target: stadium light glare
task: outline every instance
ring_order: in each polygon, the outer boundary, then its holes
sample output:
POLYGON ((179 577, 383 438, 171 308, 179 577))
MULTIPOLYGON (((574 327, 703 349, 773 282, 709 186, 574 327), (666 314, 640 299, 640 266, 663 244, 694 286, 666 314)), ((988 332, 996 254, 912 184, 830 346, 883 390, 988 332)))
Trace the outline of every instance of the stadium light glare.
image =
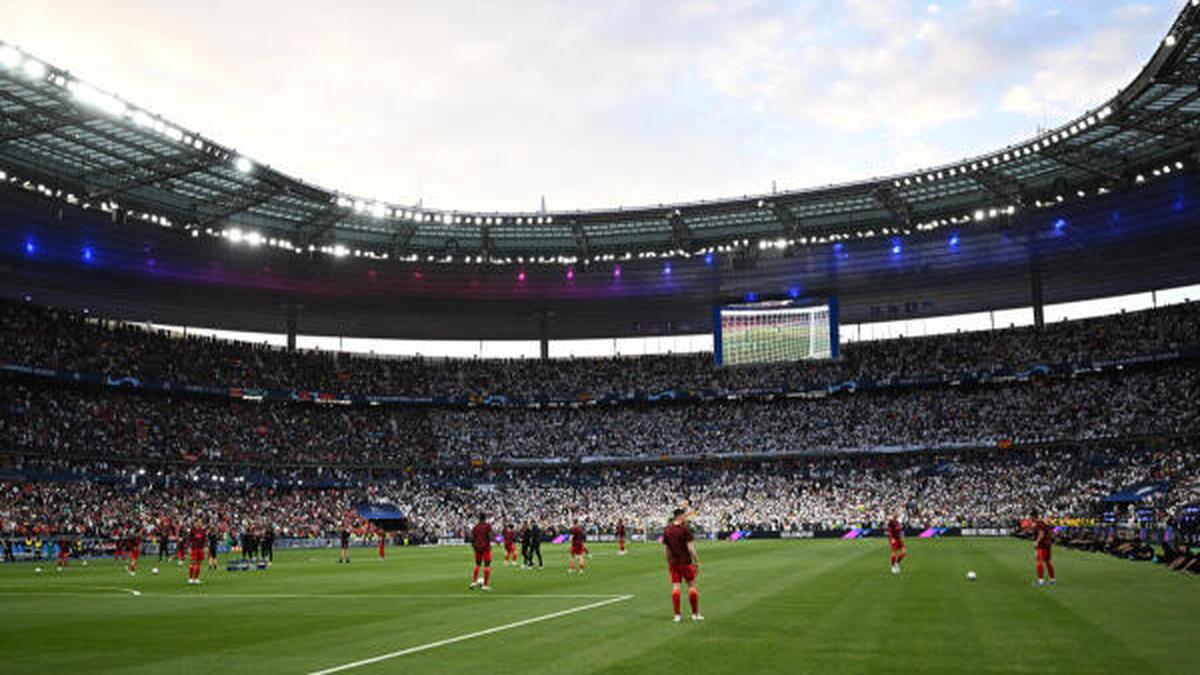
POLYGON ((7 69, 14 69, 18 67, 22 60, 20 52, 11 46, 5 45, 0 48, 0 67, 7 69))
POLYGON ((261 234, 257 232, 250 232, 243 238, 246 244, 252 247, 260 246, 263 242, 263 238, 261 234))
POLYGON ((34 59, 26 59, 21 67, 22 73, 30 79, 36 80, 40 80, 45 78, 47 74, 47 67, 42 63, 34 59))
POLYGON ((245 234, 238 228, 231 228, 225 232, 226 238, 231 242, 237 244, 242 242, 245 234))
POLYGON ((1164 40, 1164 45, 1169 48, 1175 46, 1177 42, 1177 39, 1174 34, 1168 34, 1164 40))
POLYGON ((902 240, 898 237, 894 237, 891 241, 891 251, 892 255, 897 256, 901 254, 903 250, 902 240))
POLYGON ((237 170, 242 173, 250 173, 254 166, 252 161, 248 157, 239 156, 234 160, 234 165, 237 170))

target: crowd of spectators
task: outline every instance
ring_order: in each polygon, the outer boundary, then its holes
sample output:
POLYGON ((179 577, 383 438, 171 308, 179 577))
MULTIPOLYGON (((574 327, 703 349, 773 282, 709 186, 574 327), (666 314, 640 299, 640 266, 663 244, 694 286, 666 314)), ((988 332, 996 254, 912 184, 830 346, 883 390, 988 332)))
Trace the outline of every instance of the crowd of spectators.
POLYGON ((107 389, 67 388, 8 382, 0 390, 0 446, 11 452, 80 459, 113 458, 200 463, 357 465, 370 464, 387 466, 509 460, 574 460, 599 457, 646 458, 736 454, 795 454, 825 451, 866 451, 890 448, 939 448, 1200 434, 1200 370, 1182 364, 1065 379, 963 387, 910 388, 885 392, 845 394, 817 399, 549 408, 429 408, 254 402, 199 396, 178 397, 107 389))
POLYGON ((248 522, 267 522, 284 537, 328 536, 354 516, 355 505, 386 501, 410 517, 412 529, 427 538, 462 538, 479 510, 487 512, 499 523, 535 520, 550 532, 563 531, 577 517, 593 532, 612 532, 619 518, 635 532, 657 533, 674 507, 686 498, 698 511, 697 526, 708 531, 829 529, 860 524, 880 525, 894 512, 916 527, 1010 527, 1035 506, 1058 519, 1102 519, 1104 497, 1132 486, 1164 483, 1169 487, 1144 504, 1165 521, 1190 497, 1177 487, 1200 470, 1200 455, 1187 443, 1164 446, 1113 444, 1086 448, 1048 447, 1031 450, 1002 450, 819 457, 790 461, 684 464, 667 466, 566 468, 431 468, 382 477, 360 472, 347 475, 341 488, 253 486, 232 470, 208 469, 202 478, 181 468, 167 475, 129 476, 114 481, 100 465, 68 482, 0 481, 0 531, 15 535, 33 528, 100 537, 125 527, 147 527, 166 518, 179 523, 197 515, 237 527, 248 522))
MULTIPOLYGON (((1035 505, 1055 517, 1095 517, 1104 496, 1129 486, 1164 480, 1171 486, 1153 505, 1165 513, 1200 500, 1200 466, 1194 444, 1200 436, 1200 368, 1184 360, 1102 373, 965 386, 923 386, 841 393, 821 398, 528 408, 317 405, 66 385, 13 375, 0 379, 0 532, 12 536, 31 529, 94 536, 202 515, 233 531, 268 526, 287 538, 329 535, 347 524, 359 503, 390 502, 406 512, 420 538, 461 537, 478 510, 514 523, 534 518, 553 533, 580 517, 592 531, 610 531, 620 518, 635 530, 654 532, 685 497, 700 509, 697 525, 710 531, 740 529, 797 530, 883 522, 893 511, 922 526, 1008 526, 1035 505), (620 466, 580 461, 599 457, 640 461, 620 466), (791 457, 769 461, 729 461, 729 455, 791 457)), ((492 392, 518 395, 707 387, 744 388, 972 371, 1019 369, 1038 363, 1087 361, 1147 354, 1199 343, 1200 303, 1054 326, 850 345, 839 361, 756 368, 715 369, 708 355, 509 362, 399 360, 285 351, 206 339, 184 338, 24 304, 0 304, 0 362, 201 385, 436 395, 492 392)))
POLYGON ((319 390, 338 393, 443 396, 466 394, 551 395, 568 398, 585 393, 596 395, 615 392, 780 387, 799 389, 851 380, 877 380, 900 376, 989 372, 1026 369, 1037 364, 1080 363, 1142 355, 1200 343, 1200 301, 1088 320, 1057 323, 1038 330, 1030 327, 848 344, 837 361, 813 361, 782 365, 716 368, 710 354, 550 360, 438 360, 415 358, 387 358, 313 351, 288 352, 279 348, 177 334, 23 303, 0 302, 0 362, 123 377, 128 376, 200 386, 319 390))

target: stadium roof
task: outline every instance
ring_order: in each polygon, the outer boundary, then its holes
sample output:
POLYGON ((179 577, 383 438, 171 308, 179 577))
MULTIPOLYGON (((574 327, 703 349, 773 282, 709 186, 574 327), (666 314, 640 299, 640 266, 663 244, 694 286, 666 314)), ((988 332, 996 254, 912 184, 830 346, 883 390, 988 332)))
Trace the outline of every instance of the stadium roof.
POLYGON ((905 174, 805 190, 708 201, 605 210, 528 213, 462 212, 383 203, 331 191, 283 174, 258 161, 95 88, 13 46, 0 43, 0 179, 11 188, 36 191, 77 205, 184 230, 194 237, 222 237, 235 242, 341 256, 438 261, 450 263, 573 262, 642 257, 687 256, 711 250, 786 249, 852 239, 882 237, 982 221, 1105 193, 1196 161, 1200 125, 1200 0, 1189 1, 1140 75, 1112 99, 1053 130, 988 154, 905 174))

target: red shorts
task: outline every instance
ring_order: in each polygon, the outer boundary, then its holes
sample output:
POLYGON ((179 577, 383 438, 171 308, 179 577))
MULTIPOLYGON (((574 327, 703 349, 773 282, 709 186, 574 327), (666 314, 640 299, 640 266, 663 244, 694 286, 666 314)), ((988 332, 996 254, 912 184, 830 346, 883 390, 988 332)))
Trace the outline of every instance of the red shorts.
POLYGON ((505 543, 504 546, 505 550, 509 553, 513 553, 514 552, 516 547, 514 543, 505 543))
POLYGON ((203 548, 190 548, 190 562, 202 562, 205 557, 203 548))
POLYGON ((696 575, 696 569, 694 564, 686 565, 669 565, 670 578, 672 583, 680 583, 681 581, 694 582, 696 575))
POLYGON ((474 554, 475 564, 488 563, 492 563, 492 553, 490 548, 485 549, 475 549, 474 554))
POLYGON ((572 543, 570 550, 570 555, 583 555, 585 551, 585 546, 582 544, 577 545, 572 543))
POLYGON ((1036 562, 1051 562, 1052 554, 1052 549, 1049 547, 1036 547, 1036 562))
POLYGON ((132 559, 136 561, 140 554, 140 547, 134 547, 129 550, 129 553, 132 559))
POLYGON ((900 539, 891 539, 890 542, 892 552, 901 550, 905 548, 904 540, 900 539))

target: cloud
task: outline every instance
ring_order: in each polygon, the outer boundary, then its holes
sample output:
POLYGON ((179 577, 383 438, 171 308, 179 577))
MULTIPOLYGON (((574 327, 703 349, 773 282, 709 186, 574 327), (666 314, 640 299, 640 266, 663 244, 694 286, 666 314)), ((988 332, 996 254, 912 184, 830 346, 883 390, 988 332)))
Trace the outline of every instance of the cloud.
POLYGON ((1141 68, 1165 30, 1163 24, 1174 16, 1164 8, 1141 4, 1117 6, 1110 14, 1111 23, 1072 43, 1037 49, 1031 57, 1032 75, 1008 88, 1000 101, 1004 111, 1040 118, 1066 119, 1102 102, 1116 93, 1117 89, 1129 83, 1141 68))

